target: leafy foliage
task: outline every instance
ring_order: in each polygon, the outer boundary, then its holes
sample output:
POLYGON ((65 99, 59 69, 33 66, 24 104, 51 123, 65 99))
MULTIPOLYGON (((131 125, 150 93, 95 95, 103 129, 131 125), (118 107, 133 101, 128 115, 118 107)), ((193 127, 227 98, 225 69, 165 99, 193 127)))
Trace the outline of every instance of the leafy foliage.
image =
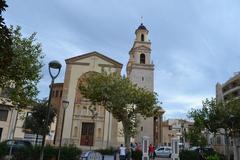
POLYGON ((146 90, 142 88, 139 88, 131 82, 128 78, 122 77, 118 73, 114 73, 110 74, 104 73, 89 72, 88 74, 85 74, 85 76, 80 83, 79 86, 81 93, 85 98, 90 99, 93 105, 100 105, 104 106, 107 111, 111 112, 116 119, 123 124, 123 130, 126 144, 130 144, 130 138, 136 134, 137 130, 136 131, 137 123, 137 115, 139 114, 145 117, 150 117, 157 113, 158 109, 161 109, 156 107, 157 102, 156 93, 146 90))
POLYGON ((7 155, 9 150, 8 149, 6 143, 7 142, 1 142, 0 145, 0 159, 4 157, 3 156, 7 155))
POLYGON ((50 126, 54 121, 54 117, 56 116, 56 112, 54 108, 50 107, 49 120, 47 125, 46 123, 48 112, 48 104, 47 100, 41 100, 43 101, 39 101, 36 103, 31 111, 31 115, 27 116, 25 121, 24 124, 24 128, 29 130, 34 134, 41 135, 48 134, 50 131, 50 126), (47 126, 49 127, 46 127, 47 126))
POLYGON ((215 155, 211 155, 206 158, 208 160, 220 160, 219 156, 216 154, 215 155))
POLYGON ((207 140, 204 134, 201 133, 201 130, 200 130, 195 127, 192 128, 191 127, 186 135, 186 140, 187 138, 190 142, 192 146, 196 146, 205 147, 207 144, 207 140))
POLYGON ((181 151, 179 156, 180 160, 197 160, 198 158, 198 153, 195 151, 185 150, 183 150, 181 151))
POLYGON ((61 155, 60 160, 77 160, 78 158, 81 154, 81 150, 78 148, 74 146, 65 146, 61 148, 61 155))
MULTIPOLYGON (((0 75, 6 74, 5 73, 7 68, 10 63, 11 65, 11 63, 13 56, 12 47, 11 49, 12 42, 11 37, 11 33, 8 28, 4 22, 4 18, 2 16, 2 12, 5 11, 8 6, 7 5, 5 0, 0 0, 0 75)), ((0 76, 0 84, 5 81, 5 76, 0 76)))
MULTIPOLYGON (((17 150, 14 154, 14 159, 19 160, 30 160, 28 159, 35 160, 39 160, 40 152, 41 152, 41 148, 40 146, 36 146, 34 147, 30 147, 24 148, 17 150)), ((61 155, 60 160, 78 160, 82 152, 81 149, 77 148, 73 146, 65 146, 61 148, 61 155)), ((58 148, 53 146, 47 145, 45 148, 44 160, 47 160, 56 159, 56 158, 58 154, 58 148)), ((5 142, 1 142, 3 143, 0 143, 0 159, 7 155, 9 150, 5 142)))
POLYGON ((225 103, 216 102, 216 99, 207 99, 202 103, 203 105, 201 109, 192 109, 191 113, 190 111, 188 116, 194 120, 194 128, 198 128, 199 131, 205 129, 205 128, 209 131, 213 133, 220 133, 220 129, 225 129, 230 135, 232 131, 236 130, 235 131, 240 129, 240 123, 236 123, 240 121, 240 110, 239 106, 240 104, 240 100, 238 99, 232 99, 228 101, 225 103))
MULTIPOLYGON (((192 143, 199 142, 201 142, 203 135, 202 131, 205 132, 210 132, 216 134, 216 133, 221 134, 225 136, 227 153, 227 159, 231 158, 230 157, 229 146, 230 146, 229 137, 235 138, 236 134, 239 134, 240 128, 240 122, 239 124, 240 118, 240 99, 233 98, 229 98, 226 102, 217 102, 215 98, 214 100, 213 97, 211 100, 207 99, 202 103, 203 105, 201 109, 192 109, 191 113, 190 111, 188 116, 194 120, 194 125, 192 129, 189 131, 193 130, 195 132, 190 132, 188 133, 188 137, 192 143)), ((202 144, 204 143, 199 143, 202 144)))
POLYGON ((40 43, 36 43, 36 32, 26 38, 22 37, 21 30, 21 26, 17 26, 15 29, 12 25, 10 28, 12 42, 11 47, 13 54, 13 56, 10 62, 3 71, 0 68, 0 88, 8 91, 8 97, 14 104, 18 104, 18 106, 26 106, 32 103, 34 99, 38 93, 37 86, 36 86, 39 81, 41 77, 41 69, 43 66, 42 61, 43 55, 40 43))

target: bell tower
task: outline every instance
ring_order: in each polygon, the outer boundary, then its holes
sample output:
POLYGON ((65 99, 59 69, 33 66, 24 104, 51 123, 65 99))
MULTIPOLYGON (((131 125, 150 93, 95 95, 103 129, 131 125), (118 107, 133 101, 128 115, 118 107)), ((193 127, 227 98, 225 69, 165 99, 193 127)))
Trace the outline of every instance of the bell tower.
MULTIPOLYGON (((127 66, 127 75, 130 80, 139 87, 144 88, 150 91, 154 91, 154 66, 151 59, 151 43, 148 37, 149 32, 145 26, 141 23, 141 25, 136 29, 135 33, 136 37, 133 43, 133 45, 130 51, 129 52, 129 60, 127 66)), ((146 136, 150 137, 150 143, 153 143, 153 134, 154 130, 153 117, 152 117, 145 119, 141 116, 138 117, 139 121, 138 133, 136 136, 136 141, 140 142, 142 137, 146 136)))

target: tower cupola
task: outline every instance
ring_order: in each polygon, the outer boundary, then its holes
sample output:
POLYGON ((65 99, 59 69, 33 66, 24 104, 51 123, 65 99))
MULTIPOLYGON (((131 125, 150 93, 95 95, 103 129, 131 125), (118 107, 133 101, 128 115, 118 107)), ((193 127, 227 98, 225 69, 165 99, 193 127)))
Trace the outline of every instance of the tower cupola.
POLYGON ((143 24, 142 22, 138 28, 137 28, 135 32, 136 36, 136 41, 143 42, 149 42, 148 37, 148 30, 147 29, 143 24))

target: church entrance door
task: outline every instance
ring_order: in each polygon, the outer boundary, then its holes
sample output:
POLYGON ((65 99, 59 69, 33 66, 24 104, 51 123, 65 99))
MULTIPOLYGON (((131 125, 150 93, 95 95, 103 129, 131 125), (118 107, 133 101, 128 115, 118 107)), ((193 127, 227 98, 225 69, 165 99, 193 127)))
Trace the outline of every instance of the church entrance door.
POLYGON ((80 145, 91 146, 93 146, 94 128, 94 123, 87 123, 83 122, 82 124, 81 139, 80 145))

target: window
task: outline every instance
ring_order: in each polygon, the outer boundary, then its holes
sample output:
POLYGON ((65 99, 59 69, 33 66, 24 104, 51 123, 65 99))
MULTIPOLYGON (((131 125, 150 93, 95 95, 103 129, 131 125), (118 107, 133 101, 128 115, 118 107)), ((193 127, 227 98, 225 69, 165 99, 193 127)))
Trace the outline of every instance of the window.
POLYGON ((140 54, 140 64, 145 64, 145 54, 141 53, 143 54, 140 54))
POLYGON ((143 125, 141 128, 141 131, 143 131, 143 125))
POLYGON ((7 121, 8 114, 8 110, 4 110, 0 109, 0 121, 7 121))
POLYGON ((158 151, 164 151, 164 148, 159 148, 158 151))
POLYGON ((142 77, 142 81, 144 81, 144 77, 142 77))
POLYGON ((141 41, 144 41, 144 36, 145 35, 141 34, 141 41))

